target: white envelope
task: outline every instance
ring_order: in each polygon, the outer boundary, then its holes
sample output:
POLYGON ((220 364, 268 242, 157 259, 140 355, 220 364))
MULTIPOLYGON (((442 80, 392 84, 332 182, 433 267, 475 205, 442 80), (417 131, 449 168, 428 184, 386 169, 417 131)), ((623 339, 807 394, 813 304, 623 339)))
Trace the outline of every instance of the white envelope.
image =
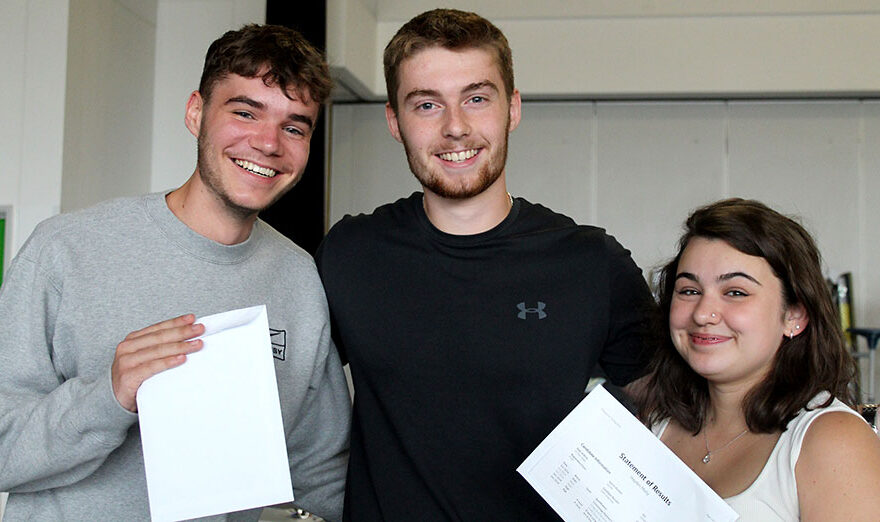
POLYGON ((151 516, 154 521, 177 520, 199 517, 292 501, 293 493, 265 306, 257 306, 204 317, 196 321, 206 326, 202 350, 189 355, 184 364, 151 377, 142 384, 137 395, 137 401, 151 516))

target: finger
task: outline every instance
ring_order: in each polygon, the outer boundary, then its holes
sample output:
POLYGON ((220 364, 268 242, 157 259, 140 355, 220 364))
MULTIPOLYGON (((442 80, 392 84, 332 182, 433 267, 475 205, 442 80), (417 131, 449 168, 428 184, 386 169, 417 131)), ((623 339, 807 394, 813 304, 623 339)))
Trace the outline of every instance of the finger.
POLYGON ((204 342, 200 339, 192 339, 190 340, 181 340, 150 345, 139 349, 128 352, 119 352, 114 363, 118 370, 118 372, 123 374, 131 372, 139 366, 147 364, 151 361, 161 359, 182 355, 190 354, 201 349, 204 342))
POLYGON ((185 314, 180 316, 159 322, 136 331, 129 333, 126 339, 141 337, 142 336, 156 331, 183 326, 194 323, 195 319, 194 314, 185 314))
POLYGON ((131 353, 145 349, 153 346, 178 342, 195 338, 204 333, 205 329, 204 325, 200 324, 186 324, 179 326, 169 327, 162 329, 157 329, 139 336, 131 338, 127 338, 117 346, 117 354, 131 353))
POLYGON ((146 360, 140 364, 130 368, 113 380, 114 393, 122 406, 131 411, 137 411, 136 399, 137 393, 144 381, 153 376, 163 371, 182 365, 186 360, 186 353, 191 353, 201 348, 201 340, 184 343, 190 345, 185 353, 174 353, 169 356, 146 360))

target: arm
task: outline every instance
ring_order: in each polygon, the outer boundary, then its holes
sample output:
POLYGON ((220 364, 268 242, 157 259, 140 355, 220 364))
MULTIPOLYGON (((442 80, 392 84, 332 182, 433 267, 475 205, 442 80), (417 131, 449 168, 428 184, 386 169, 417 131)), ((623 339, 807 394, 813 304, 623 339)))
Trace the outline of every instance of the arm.
POLYGON ((318 358, 301 413, 289 438, 288 445, 291 472, 294 488, 295 504, 330 521, 341 521, 348 456, 351 404, 348 388, 337 352, 330 339, 329 325, 325 325, 321 334, 318 358))
POLYGON ((632 259, 629 252, 609 237, 610 247, 608 273, 608 287, 609 327, 604 348, 599 362, 611 382, 619 386, 624 386, 642 375, 649 358, 650 339, 648 335, 650 323, 655 312, 656 305, 641 272, 632 259))
POLYGON ((0 290, 0 489, 15 492, 36 491, 73 484, 93 473, 125 439, 128 430, 137 418, 133 412, 123 407, 114 392, 115 383, 119 383, 122 401, 127 395, 132 400, 137 388, 148 373, 143 366, 151 358, 131 355, 146 345, 144 337, 120 343, 120 351, 125 355, 121 367, 90 374, 65 376, 54 364, 56 352, 55 326, 62 296, 61 285, 32 260, 19 255, 0 290))
POLYGON ((880 482, 880 438, 857 416, 844 412, 830 412, 817 417, 810 426, 805 436, 795 471, 802 521, 875 521, 880 514, 880 498, 875 489, 880 482))

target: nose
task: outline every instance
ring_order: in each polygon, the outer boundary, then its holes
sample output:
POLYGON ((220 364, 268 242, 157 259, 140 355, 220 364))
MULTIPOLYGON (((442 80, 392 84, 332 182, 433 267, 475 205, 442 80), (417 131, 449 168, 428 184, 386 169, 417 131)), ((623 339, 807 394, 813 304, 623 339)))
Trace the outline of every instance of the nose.
POLYGON ((281 148, 279 134, 283 130, 274 125, 268 123, 259 125, 249 139, 249 145, 253 148, 261 152, 267 156, 275 156, 280 155, 281 148))
POLYGON ((464 137, 469 135, 470 129, 468 121, 463 109, 455 105, 451 105, 445 112, 444 117, 443 131, 444 137, 456 139, 464 137))
POLYGON ((703 295, 696 304, 693 311, 693 319, 695 323, 699 325, 716 324, 720 321, 720 316, 721 314, 714 300, 707 296, 703 295))

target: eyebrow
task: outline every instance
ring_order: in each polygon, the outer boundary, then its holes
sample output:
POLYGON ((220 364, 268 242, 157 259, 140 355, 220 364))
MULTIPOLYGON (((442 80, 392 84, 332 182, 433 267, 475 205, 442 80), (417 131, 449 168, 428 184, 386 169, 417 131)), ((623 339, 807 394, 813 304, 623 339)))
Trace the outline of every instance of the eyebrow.
POLYGON ((488 80, 482 80, 484 81, 476 82, 472 83, 460 91, 463 93, 467 93, 485 88, 489 88, 497 93, 499 90, 495 83, 488 80))
MULTIPOLYGON (((727 281, 739 277, 745 278, 760 286, 763 286, 758 280, 746 273, 742 272, 729 272, 721 275, 717 277, 717 281, 727 281)), ((687 272, 680 272, 675 279, 676 281, 681 278, 690 280, 695 282, 699 282, 699 278, 694 274, 687 272)))
MULTIPOLYGON (((227 105, 239 103, 244 104, 259 110, 265 110, 266 106, 264 103, 246 96, 235 96, 228 99, 225 104, 227 105)), ((290 113, 287 117, 292 121, 303 123, 309 126, 310 130, 314 126, 314 122, 310 117, 296 113, 290 113)))
MULTIPOLYGON (((474 82, 461 89, 460 93, 465 94, 482 89, 487 88, 497 93, 500 92, 496 84, 488 80, 482 80, 484 81, 474 82)), ((407 93, 404 99, 405 102, 417 97, 440 97, 441 95, 439 91, 431 89, 416 89, 407 93)))

